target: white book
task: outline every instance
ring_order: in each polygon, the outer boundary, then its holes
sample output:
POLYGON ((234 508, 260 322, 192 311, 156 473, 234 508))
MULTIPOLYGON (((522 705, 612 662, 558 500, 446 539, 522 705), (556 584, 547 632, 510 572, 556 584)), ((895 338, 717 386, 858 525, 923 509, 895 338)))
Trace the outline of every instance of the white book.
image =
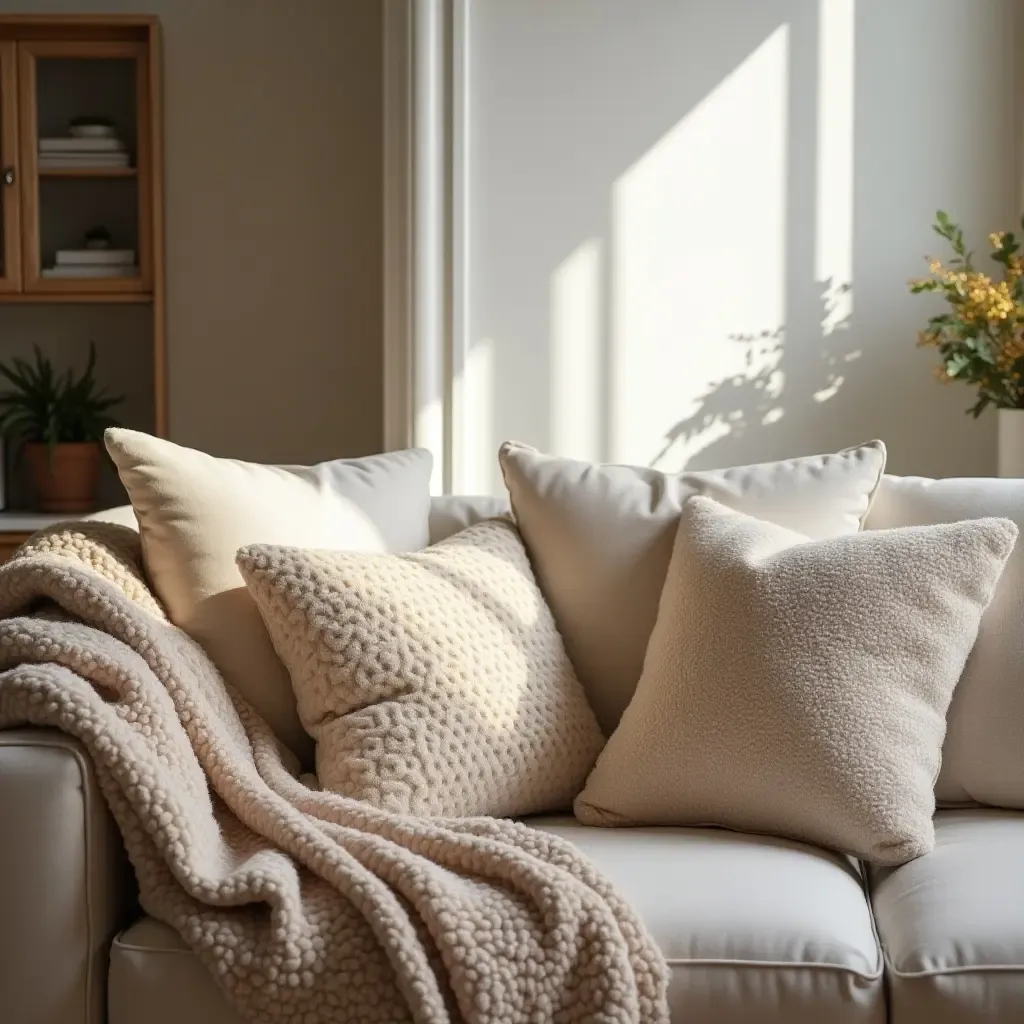
POLYGON ((102 138, 52 137, 39 139, 39 149, 41 153, 58 153, 62 152, 87 153, 121 152, 125 150, 125 144, 118 138, 102 138))
POLYGON ((40 164, 65 165, 93 165, 97 166, 116 165, 127 165, 129 161, 129 155, 125 153, 93 154, 65 154, 40 154, 39 159, 40 164))
POLYGON ((57 266, 43 269, 41 274, 45 278, 130 278, 139 276, 139 268, 135 266, 57 266))
POLYGON ((135 250, 119 249, 70 249, 68 250, 58 250, 56 254, 56 266, 134 266, 136 255, 135 250))

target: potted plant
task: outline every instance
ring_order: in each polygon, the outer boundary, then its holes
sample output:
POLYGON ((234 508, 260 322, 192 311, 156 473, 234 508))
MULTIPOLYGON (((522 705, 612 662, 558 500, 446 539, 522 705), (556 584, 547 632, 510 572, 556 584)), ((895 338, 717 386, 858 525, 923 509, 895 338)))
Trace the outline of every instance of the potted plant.
POLYGON ((112 396, 97 384, 95 377, 96 350, 90 343, 87 367, 78 377, 70 367, 61 375, 35 345, 33 363, 15 356, 8 364, 0 363, 0 374, 12 387, 0 395, 0 434, 22 445, 34 485, 39 509, 46 512, 77 513, 93 508, 101 461, 101 442, 105 428, 117 424, 107 413, 123 400, 122 396, 112 396))
POLYGON ((954 255, 945 262, 929 257, 930 276, 909 282, 912 293, 935 292, 943 295, 950 309, 931 318, 917 340, 920 345, 936 347, 941 361, 934 371, 941 382, 963 381, 977 388, 977 399, 968 411, 976 418, 990 405, 997 409, 999 442, 998 459, 1000 476, 1024 476, 1024 262, 1020 255, 1020 245, 1011 231, 989 234, 990 257, 999 270, 993 277, 975 268, 973 253, 966 248, 961 228, 940 210, 932 229, 950 244, 954 255))

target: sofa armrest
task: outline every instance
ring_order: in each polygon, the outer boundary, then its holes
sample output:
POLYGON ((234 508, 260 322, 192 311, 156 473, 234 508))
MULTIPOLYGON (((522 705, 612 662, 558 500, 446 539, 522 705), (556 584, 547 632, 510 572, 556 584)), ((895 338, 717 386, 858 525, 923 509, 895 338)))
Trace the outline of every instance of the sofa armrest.
POLYGON ((136 900, 134 879, 117 830, 101 795, 82 745, 58 732, 36 729, 0 732, 0 1020, 7 1024, 100 1024, 104 1023, 109 945, 115 933, 131 918, 136 900))

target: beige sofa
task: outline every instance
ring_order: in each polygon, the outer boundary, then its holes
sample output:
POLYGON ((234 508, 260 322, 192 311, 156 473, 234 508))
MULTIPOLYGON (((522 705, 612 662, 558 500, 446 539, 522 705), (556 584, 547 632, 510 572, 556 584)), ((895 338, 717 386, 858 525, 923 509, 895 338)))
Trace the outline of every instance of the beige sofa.
MULTIPOLYGON (((581 847, 636 906, 671 964, 673 1021, 722 1024, 881 1024, 963 1024, 1024 1021, 1024 814, 977 809, 938 812, 936 851, 897 869, 870 871, 846 857, 794 842, 699 828, 609 830, 588 828, 567 817, 537 819, 536 827, 557 832, 581 847)), ((0 1023, 10 1024, 233 1024, 238 1020, 209 975, 166 926, 139 914, 130 868, 82 748, 59 733, 25 730, 0 733, 0 1023)), ((431 526, 434 541, 502 507, 493 499, 435 499, 431 526)), ((128 522, 131 514, 118 510, 113 517, 128 522)))

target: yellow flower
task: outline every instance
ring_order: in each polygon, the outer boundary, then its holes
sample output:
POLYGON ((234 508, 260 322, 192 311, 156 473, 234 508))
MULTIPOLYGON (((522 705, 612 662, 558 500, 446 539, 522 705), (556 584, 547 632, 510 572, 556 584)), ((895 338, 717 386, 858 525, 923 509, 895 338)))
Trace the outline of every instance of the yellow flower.
POLYGON ((932 259, 929 264, 929 269, 932 274, 938 274, 942 269, 942 264, 940 260, 936 259, 932 259))
POLYGON ((994 249, 998 249, 1002 247, 1003 241, 1005 236, 1005 232, 994 232, 988 236, 990 244, 994 249))

